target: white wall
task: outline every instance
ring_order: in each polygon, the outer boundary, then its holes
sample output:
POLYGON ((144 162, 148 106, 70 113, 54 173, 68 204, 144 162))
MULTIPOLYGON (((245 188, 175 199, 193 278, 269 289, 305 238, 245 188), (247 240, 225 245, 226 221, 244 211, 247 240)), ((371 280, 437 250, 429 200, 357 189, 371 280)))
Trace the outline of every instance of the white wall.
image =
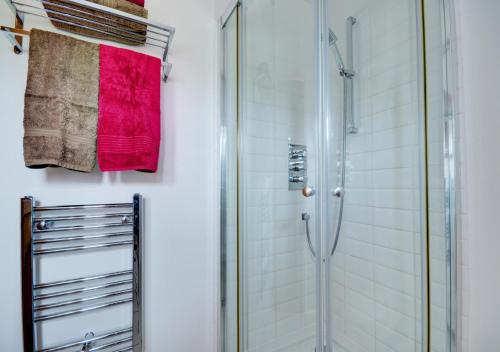
MULTIPOLYGON (((28 170, 23 165, 22 143, 23 97, 26 79, 27 55, 17 56, 12 54, 4 39, 0 37, 0 103, 3 126, 2 147, 0 152, 2 195, 0 210, 2 225, 1 235, 0 276, 2 280, 0 292, 0 351, 20 351, 22 344, 20 278, 19 198, 25 195, 32 195, 48 204, 82 203, 128 201, 134 192, 142 193, 146 200, 145 279, 146 351, 208 351, 215 351, 217 331, 216 314, 217 270, 216 223, 216 180, 217 76, 217 25, 213 0, 146 0, 151 19, 177 27, 171 58, 174 68, 170 82, 162 85, 163 135, 160 169, 155 175, 137 173, 109 174, 82 174, 61 170, 28 170)), ((0 9, 0 22, 4 25, 12 25, 12 17, 2 2, 0 9)))
POLYGON ((464 152, 467 164, 465 185, 466 189, 465 196, 468 220, 464 225, 464 235, 468 253, 468 262, 463 275, 468 278, 470 283, 469 289, 470 297, 465 296, 464 310, 469 316, 468 336, 469 352, 491 352, 498 351, 500 344, 499 324, 500 320, 500 281, 497 274, 500 263, 500 238, 499 234, 500 224, 500 187, 498 183, 500 176, 500 163, 498 159, 500 122, 500 103, 498 86, 500 81, 500 46, 498 41, 500 4, 497 0, 457 0, 457 9, 461 39, 459 43, 462 62, 463 110, 465 117, 465 124, 463 129, 465 136, 464 152))

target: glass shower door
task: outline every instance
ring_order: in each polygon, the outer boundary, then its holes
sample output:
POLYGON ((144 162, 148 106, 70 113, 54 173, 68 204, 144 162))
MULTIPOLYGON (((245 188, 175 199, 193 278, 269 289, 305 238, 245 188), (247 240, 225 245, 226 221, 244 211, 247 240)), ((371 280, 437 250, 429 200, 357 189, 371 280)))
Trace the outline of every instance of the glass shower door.
POLYGON ((425 194, 422 181, 421 135, 424 124, 419 108, 418 56, 415 1, 406 0, 357 1, 329 0, 327 6, 327 26, 330 33, 325 68, 327 77, 330 127, 328 131, 331 143, 328 160, 328 187, 332 192, 328 204, 328 229, 325 235, 326 317, 327 351, 344 352, 420 352, 422 339, 423 287, 421 255, 424 211, 422 194, 425 194))
POLYGON ((253 0, 242 4, 244 40, 241 53, 241 93, 239 177, 240 187, 240 259, 241 287, 240 322, 241 333, 240 352, 314 352, 318 343, 318 271, 313 252, 319 247, 316 232, 316 197, 304 197, 301 190, 308 185, 316 185, 317 167, 316 149, 318 144, 316 134, 317 119, 316 104, 316 8, 314 2, 299 0, 253 0))
POLYGON ((234 10, 222 27, 223 59, 222 86, 223 94, 221 128, 220 132, 221 172, 220 226, 221 230, 221 288, 221 346, 223 352, 238 352, 238 263, 238 223, 237 219, 238 213, 238 170, 237 166, 238 160, 238 88, 238 20, 239 12, 234 10))

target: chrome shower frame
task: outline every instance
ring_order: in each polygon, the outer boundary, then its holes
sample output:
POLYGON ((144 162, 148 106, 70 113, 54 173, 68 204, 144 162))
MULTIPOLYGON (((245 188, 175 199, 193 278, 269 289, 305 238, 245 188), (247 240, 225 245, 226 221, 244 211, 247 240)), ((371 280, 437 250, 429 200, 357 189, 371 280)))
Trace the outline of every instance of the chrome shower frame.
POLYGON ((459 97, 457 97, 458 86, 457 39, 456 26, 454 14, 455 8, 454 0, 440 0, 442 15, 441 24, 442 40, 445 44, 442 57, 444 91, 449 98, 444 103, 443 154, 444 162, 445 196, 445 227, 446 253, 446 302, 447 352, 459 352, 459 333, 461 329, 461 322, 459 318, 461 311, 459 289, 460 285, 458 267, 459 248, 458 244, 461 234, 461 229, 459 218, 461 211, 461 196, 457 188, 460 183, 460 175, 458 169, 460 157, 456 142, 459 128, 456 120, 459 107, 459 97))

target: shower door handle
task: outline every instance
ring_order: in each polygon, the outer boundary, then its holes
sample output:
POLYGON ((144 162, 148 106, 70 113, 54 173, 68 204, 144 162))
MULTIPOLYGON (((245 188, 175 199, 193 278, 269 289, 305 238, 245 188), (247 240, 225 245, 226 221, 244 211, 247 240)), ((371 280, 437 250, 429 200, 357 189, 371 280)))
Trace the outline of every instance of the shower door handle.
POLYGON ((345 195, 345 189, 342 187, 340 186, 338 187, 332 191, 332 195, 338 198, 343 198, 345 195))

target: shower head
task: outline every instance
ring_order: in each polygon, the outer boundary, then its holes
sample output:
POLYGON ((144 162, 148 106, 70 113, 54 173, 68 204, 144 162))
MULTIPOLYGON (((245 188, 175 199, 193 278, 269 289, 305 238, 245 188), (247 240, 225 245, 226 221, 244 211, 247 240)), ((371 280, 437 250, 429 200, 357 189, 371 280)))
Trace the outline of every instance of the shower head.
POLYGON ((330 47, 334 49, 336 63, 339 71, 342 75, 345 71, 345 68, 341 53, 337 45, 338 38, 337 37, 333 30, 329 28, 329 43, 330 47))

